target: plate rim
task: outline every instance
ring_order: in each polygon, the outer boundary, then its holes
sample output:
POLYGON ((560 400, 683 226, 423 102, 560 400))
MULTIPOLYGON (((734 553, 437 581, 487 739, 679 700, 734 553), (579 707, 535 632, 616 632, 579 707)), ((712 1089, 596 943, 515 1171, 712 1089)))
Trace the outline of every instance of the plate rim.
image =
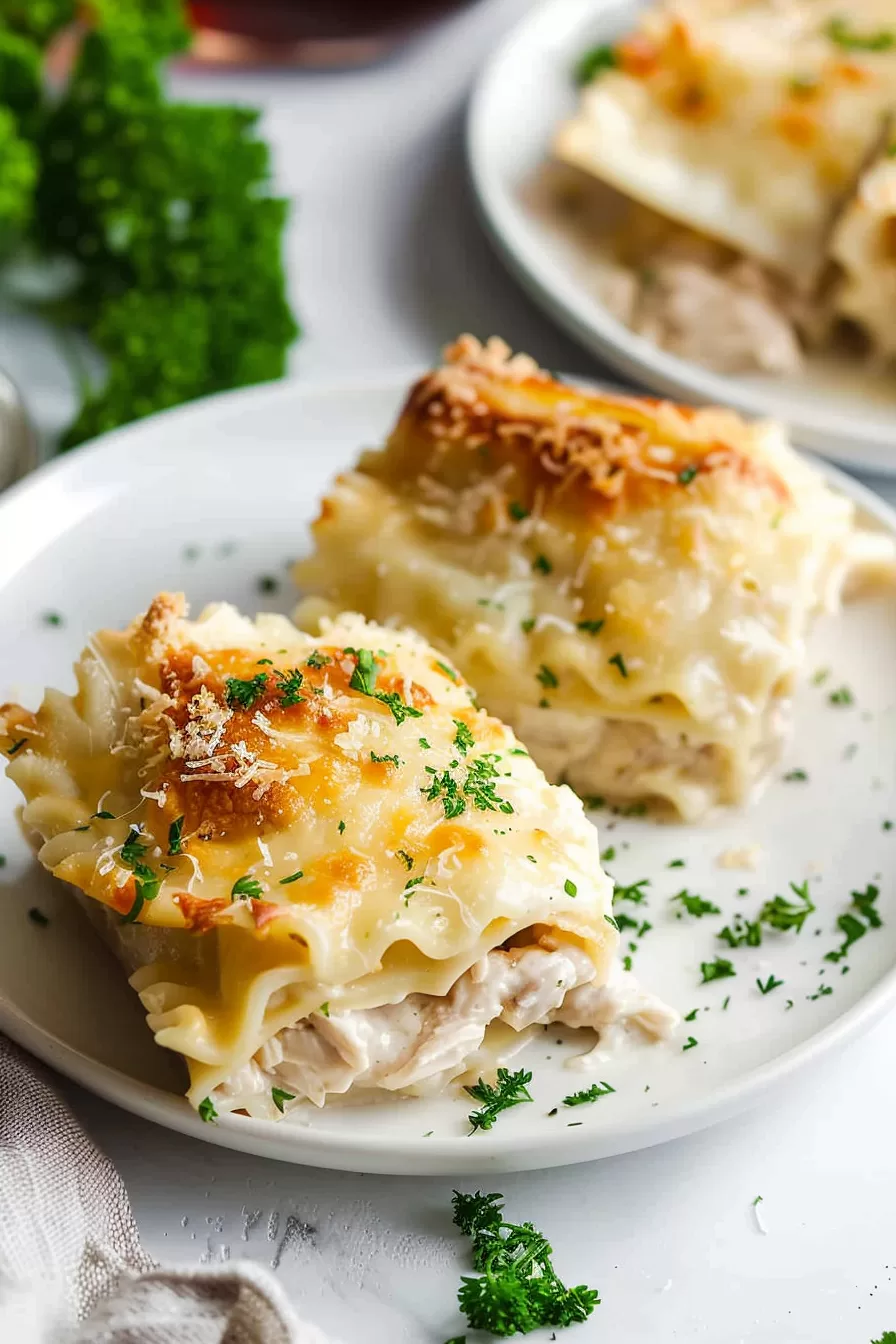
MULTIPOLYGON (((660 394, 693 403, 727 405, 752 418, 786 420, 796 443, 855 469, 896 477, 896 408, 889 423, 883 416, 864 418, 830 409, 799 416, 785 415, 767 404, 763 391, 736 377, 715 372, 671 353, 627 328, 596 296, 580 294, 573 279, 529 238, 521 209, 508 202, 500 177, 489 168, 492 135, 490 105, 501 85, 505 66, 517 46, 525 47, 542 30, 560 24, 564 32, 600 21, 602 11, 634 9, 639 0, 542 0, 505 34, 479 71, 468 102, 464 134, 466 164, 477 214, 498 256, 532 300, 581 345, 629 379, 660 394)), ((809 401, 809 391, 801 399, 809 401)))
MULTIPOLYGON (((771 1091, 871 1027, 896 1003, 896 964, 878 978, 855 1003, 820 1030, 769 1061, 716 1088, 709 1098, 670 1104, 662 1119, 593 1130, 584 1126, 582 1136, 564 1133, 562 1145, 549 1133, 536 1138, 510 1130, 472 1138, 466 1134, 402 1141, 399 1150, 386 1134, 356 1137, 316 1132, 296 1124, 225 1115, 214 1125, 203 1122, 185 1098, 133 1077, 84 1053, 29 1017, 0 989, 0 1028, 15 1042, 72 1080, 123 1109, 179 1133, 247 1153, 327 1169, 384 1174, 459 1175, 498 1171, 546 1169, 632 1152, 699 1131, 758 1104, 771 1091)), ((407 387, 407 374, 400 372, 316 383, 293 379, 214 395, 122 427, 44 465, 0 496, 0 528, 23 500, 120 454, 126 462, 143 440, 177 423, 215 419, 232 404, 272 399, 289 402, 370 393, 394 393, 397 404, 407 387)), ((869 488, 827 462, 803 453, 832 484, 896 536, 896 510, 869 488)), ((589 380, 572 376, 569 381, 585 383, 589 380)))

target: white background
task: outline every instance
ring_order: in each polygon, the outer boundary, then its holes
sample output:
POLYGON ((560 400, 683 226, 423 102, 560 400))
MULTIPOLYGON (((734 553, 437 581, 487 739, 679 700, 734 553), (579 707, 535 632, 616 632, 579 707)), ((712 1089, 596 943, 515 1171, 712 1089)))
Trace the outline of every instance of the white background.
MULTIPOLYGON (((623 1344, 707 1341, 711 1344, 867 1344, 896 1323, 892 1264, 896 1264, 896 1021, 891 1017, 845 1056, 831 1060, 755 1114, 677 1143, 602 1163, 484 1181, 505 1193, 511 1217, 533 1220, 555 1243, 557 1266, 569 1282, 599 1286, 604 1301, 590 1322, 567 1338, 623 1344), (759 1194, 764 1234, 751 1206, 759 1194)), ((594 374, 596 365, 535 310, 504 272, 478 228, 464 177, 462 139, 464 101, 474 72, 529 0, 484 0, 379 67, 354 73, 235 75, 180 72, 173 81, 180 96, 247 101, 265 108, 264 130, 274 149, 278 189, 295 201, 287 252, 292 296, 306 332, 291 358, 292 374, 310 380, 425 363, 458 331, 497 332, 551 368, 594 374)), ((301 1312, 349 1344, 439 1344, 462 1329, 454 1304, 459 1275, 468 1267, 450 1224, 451 1181, 335 1175, 253 1159, 163 1132, 64 1084, 75 1110, 124 1175, 147 1248, 158 1258, 191 1267, 246 1255, 274 1267, 301 1312)), ((0 362, 21 382, 42 425, 62 424, 70 408, 61 361, 26 318, 0 327, 0 362)))

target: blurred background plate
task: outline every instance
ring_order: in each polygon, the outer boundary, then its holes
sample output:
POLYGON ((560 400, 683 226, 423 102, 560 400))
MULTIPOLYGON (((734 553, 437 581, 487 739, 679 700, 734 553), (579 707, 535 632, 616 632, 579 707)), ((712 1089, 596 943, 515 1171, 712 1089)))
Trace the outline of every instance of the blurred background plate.
POLYGON ((846 372, 841 361, 812 359, 808 371, 796 377, 719 375, 664 351, 614 318, 588 283, 587 268, 573 245, 532 206, 528 198, 558 122, 573 111, 578 96, 571 73, 584 51, 629 29, 640 7, 636 0, 549 0, 524 19, 495 52, 480 77, 470 105, 467 144, 469 167, 481 215, 501 255, 531 296, 588 349, 629 378, 657 392, 695 402, 723 402, 749 414, 789 421, 796 441, 854 468, 896 476, 896 373, 892 380, 892 393, 877 379, 846 372))

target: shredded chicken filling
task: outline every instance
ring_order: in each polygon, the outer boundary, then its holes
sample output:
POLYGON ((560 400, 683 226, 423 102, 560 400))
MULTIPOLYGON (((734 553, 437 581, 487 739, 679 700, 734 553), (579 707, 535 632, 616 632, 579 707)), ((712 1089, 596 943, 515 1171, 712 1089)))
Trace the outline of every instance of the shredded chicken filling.
POLYGON ((440 1086, 463 1071, 468 1057, 481 1046, 488 1024, 500 1020, 519 1032, 534 1024, 554 1022, 605 1034, 631 1023, 653 1038, 667 1036, 677 1023, 677 1015, 658 999, 642 991, 634 977, 618 968, 607 984, 595 985, 596 968, 586 953, 576 945, 566 944, 550 949, 539 946, 492 950, 463 975, 444 998, 414 993, 401 1002, 372 1009, 317 1014, 279 1032, 256 1053, 255 1057, 217 1090, 232 1108, 277 1089, 295 1099, 306 1098, 321 1107, 329 1094, 345 1093, 352 1087, 407 1091, 440 1086))

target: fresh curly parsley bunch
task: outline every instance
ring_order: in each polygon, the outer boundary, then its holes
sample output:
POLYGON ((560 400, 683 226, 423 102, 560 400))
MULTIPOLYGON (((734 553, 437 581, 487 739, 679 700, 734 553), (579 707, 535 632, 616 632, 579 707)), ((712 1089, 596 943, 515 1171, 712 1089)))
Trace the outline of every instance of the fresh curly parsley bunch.
POLYGON ((180 0, 43 0, 0 0, 0 261, 25 248, 43 258, 73 261, 74 284, 48 315, 83 329, 105 357, 109 373, 101 390, 83 384, 81 411, 62 439, 66 448, 128 421, 210 392, 281 377, 287 351, 298 330, 286 300, 281 246, 288 202, 269 195, 269 149, 256 133, 257 113, 245 108, 168 102, 159 79, 162 62, 187 46, 189 36, 180 0), (77 18, 84 30, 75 60, 63 90, 45 90, 44 68, 47 46, 77 18))

